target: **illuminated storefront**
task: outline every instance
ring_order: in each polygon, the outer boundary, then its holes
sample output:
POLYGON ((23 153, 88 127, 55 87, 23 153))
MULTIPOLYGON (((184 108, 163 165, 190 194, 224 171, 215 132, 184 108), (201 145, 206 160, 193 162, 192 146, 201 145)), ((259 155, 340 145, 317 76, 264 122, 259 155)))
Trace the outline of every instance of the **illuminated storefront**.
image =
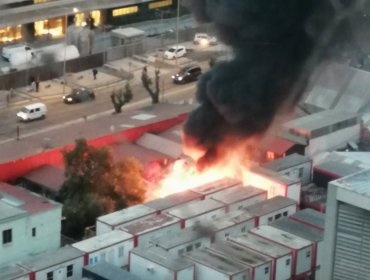
POLYGON ((10 26, 2 28, 0 28, 0 43, 4 43, 11 42, 15 40, 18 40, 22 38, 22 26, 20 25, 16 25, 18 26, 10 26))
POLYGON ((65 18, 54 18, 56 19, 51 19, 39 21, 36 21, 34 24, 35 33, 35 37, 46 36, 50 36, 53 38, 58 38, 64 36, 64 34, 65 18))
POLYGON ((165 7, 171 6, 173 4, 173 0, 165 0, 161 1, 158 1, 150 3, 149 4, 149 9, 155 9, 165 7))
POLYGON ((78 26, 85 26, 86 24, 87 19, 90 17, 94 20, 94 25, 97 26, 101 24, 102 24, 102 15, 101 11, 97 10, 86 13, 79 13, 75 14, 75 25, 78 26))
POLYGON ((112 16, 115 17, 123 16, 136 13, 139 11, 139 7, 137 6, 128 6, 130 7, 126 7, 112 10, 112 16))

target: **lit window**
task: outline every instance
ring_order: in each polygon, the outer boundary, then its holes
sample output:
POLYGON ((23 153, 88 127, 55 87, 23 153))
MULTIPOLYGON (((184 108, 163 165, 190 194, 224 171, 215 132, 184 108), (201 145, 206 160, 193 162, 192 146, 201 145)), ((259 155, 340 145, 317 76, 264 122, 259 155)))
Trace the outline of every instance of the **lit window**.
POLYGON ((43 3, 50 1, 48 0, 34 0, 34 2, 33 0, 34 4, 43 3))
POLYGON ((67 277, 72 277, 73 275, 73 265, 68 265, 67 268, 67 277))
POLYGON ((2 28, 0 28, 0 43, 12 42, 12 41, 21 39, 22 37, 21 25, 16 25, 18 26, 10 26, 2 28))
POLYGON ((64 23, 65 19, 63 18, 58 18, 54 19, 51 19, 39 21, 36 21, 34 24, 35 32, 35 36, 41 36, 48 35, 54 38, 55 38, 63 36, 64 32, 64 23))
POLYGON ((87 24, 87 20, 89 17, 93 19, 94 25, 95 26, 100 25, 101 23, 101 12, 98 10, 94 10, 96 11, 92 11, 89 13, 76 13, 75 15, 74 22, 76 26, 84 26, 87 24))
POLYGON ((162 0, 164 1, 160 1, 149 3, 149 9, 155 9, 163 7, 169 6, 173 4, 173 1, 171 0, 162 0))
POLYGON ((129 6, 131 7, 127 7, 113 10, 112 12, 112 16, 114 17, 126 15, 136 13, 138 12, 138 6, 129 6))
POLYGON ((53 280, 54 279, 53 275, 53 271, 51 271, 46 274, 47 278, 47 280, 53 280))
POLYGON ((32 228, 32 237, 35 237, 36 235, 36 228, 34 228, 36 227, 32 228))
POLYGON ((275 159, 275 155, 274 152, 268 151, 266 154, 267 161, 268 160, 274 160, 275 159))
POLYGON ((4 230, 2 234, 3 242, 1 243, 6 244, 13 242, 12 241, 12 229, 6 229, 8 230, 4 230))

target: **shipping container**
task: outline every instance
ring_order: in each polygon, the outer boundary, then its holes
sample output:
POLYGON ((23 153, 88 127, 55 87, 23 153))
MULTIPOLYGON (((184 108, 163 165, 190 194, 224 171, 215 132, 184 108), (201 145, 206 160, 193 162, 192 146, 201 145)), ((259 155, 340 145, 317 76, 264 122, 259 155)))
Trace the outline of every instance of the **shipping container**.
POLYGON ((101 262, 107 262, 116 266, 121 267, 128 264, 128 254, 134 247, 134 240, 133 235, 127 233, 120 230, 116 230, 109 232, 72 244, 72 246, 78 249, 84 253, 84 257, 85 265, 94 265, 101 262))
POLYGON ((163 214, 159 215, 153 216, 137 221, 133 221, 117 228, 133 235, 134 241, 134 247, 144 247, 149 245, 151 240, 159 237, 166 236, 170 236, 174 234, 179 233, 182 229, 181 221, 177 218, 169 215, 163 214))
POLYGON ((268 240, 272 241, 286 247, 290 249, 292 254, 292 278, 299 278, 307 276, 310 274, 312 265, 313 243, 310 241, 289 233, 285 231, 272 227, 268 225, 264 225, 250 230, 250 233, 264 238, 268 240))
POLYGON ((222 178, 224 179, 216 180, 211 182, 192 189, 190 190, 201 195, 205 198, 207 198, 212 195, 216 193, 225 189, 230 188, 228 187, 242 186, 242 185, 241 181, 230 178, 222 178))
POLYGON ((99 235, 111 231, 120 226, 133 221, 142 219, 147 217, 156 215, 156 211, 149 207, 144 204, 138 204, 106 215, 98 217, 96 221, 96 234, 99 235))
POLYGON ((321 212, 311 209, 307 208, 309 209, 304 209, 297 212, 290 216, 290 218, 299 222, 310 226, 322 231, 324 231, 325 227, 325 214, 321 212))
POLYGON ((292 271, 292 254, 290 249, 271 241, 261 237, 247 233, 236 237, 230 237, 229 241, 250 249, 260 253, 273 259, 272 266, 272 280, 282 280, 291 279, 292 271))
POLYGON ((194 280, 194 264, 185 259, 174 256, 158 247, 151 246, 146 248, 136 248, 130 252, 130 259, 129 272, 141 279, 160 280, 194 280))
POLYGON ((242 187, 236 186, 238 187, 231 187, 211 195, 210 194, 210 198, 219 202, 224 203, 227 207, 227 211, 231 211, 240 210, 245 207, 249 206, 267 199, 267 191, 257 188, 250 186, 242 187))
POLYGON ((5 280, 27 280, 31 279, 30 277, 34 274, 27 269, 20 266, 16 264, 10 264, 8 265, 0 266, 0 279, 5 280))
POLYGON ((245 211, 252 216, 256 217, 256 225, 258 226, 268 224, 284 217, 287 217, 295 213, 297 209, 297 201, 284 197, 280 196, 276 196, 276 197, 257 203, 251 206, 245 208, 245 211))

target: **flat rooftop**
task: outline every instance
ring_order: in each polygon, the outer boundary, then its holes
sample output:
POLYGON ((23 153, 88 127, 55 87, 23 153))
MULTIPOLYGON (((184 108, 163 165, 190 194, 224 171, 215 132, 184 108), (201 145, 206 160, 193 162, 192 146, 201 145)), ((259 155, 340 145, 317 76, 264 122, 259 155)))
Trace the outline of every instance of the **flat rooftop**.
POLYGON ((131 251, 131 254, 135 254, 141 257, 167 268, 172 271, 177 271, 185 269, 194 266, 192 263, 187 260, 183 258, 179 258, 158 247, 152 246, 153 247, 141 248, 136 248, 131 251))
POLYGON ((162 133, 158 134, 158 135, 162 137, 180 144, 182 143, 181 135, 182 133, 182 129, 183 123, 180 124, 175 126, 169 129, 162 133))
POLYGON ((285 217, 274 222, 269 224, 270 226, 283 230, 300 237, 311 241, 318 242, 323 241, 324 237, 324 232, 304 224, 300 223, 297 221, 285 217))
POLYGON ((250 232, 252 233, 273 241, 289 248, 291 248, 297 250, 310 246, 312 244, 311 242, 307 240, 279 229, 273 227, 268 225, 264 225, 259 227, 251 229, 250 232))
POLYGON ((98 279, 120 280, 124 279, 125 280, 140 280, 139 278, 129 272, 122 269, 112 264, 105 262, 98 262, 98 263, 92 266, 88 266, 83 268, 84 271, 83 274, 84 277, 89 276, 92 274, 100 277, 102 277, 98 279))
POLYGON ((149 207, 144 204, 139 204, 132 206, 103 216, 99 216, 97 220, 108 225, 115 226, 124 224, 143 217, 148 216, 152 214, 155 214, 155 210, 149 207))
POLYGON ((205 200, 198 201, 194 201, 187 204, 168 211, 169 214, 179 218, 182 219, 188 219, 194 217, 219 209, 225 208, 225 205, 223 203, 213 200, 209 199, 205 199, 205 200))
POLYGON ((187 254, 184 256, 190 260, 190 261, 202 264, 202 265, 207 266, 215 270, 227 275, 232 275, 246 271, 249 271, 250 269, 248 266, 232 260, 228 257, 223 256, 211 250, 205 249, 200 249, 187 254))
POLYGON ((10 205, 7 203, 3 201, 3 197, 0 192, 0 221, 6 221, 4 220, 18 218, 27 216, 27 211, 22 210, 15 206, 10 205))
POLYGON ((25 279, 21 277, 28 277, 28 276, 30 272, 27 270, 26 269, 14 264, 15 265, 11 265, 1 266, 0 269, 0 279, 3 280, 23 279, 25 279))
POLYGON ((249 220, 253 220, 254 223, 254 216, 253 216, 249 213, 242 210, 235 210, 237 211, 232 211, 219 218, 212 221, 212 229, 215 231, 224 230, 222 229, 228 228, 237 224, 239 224, 249 220))
POLYGON ((205 195, 209 195, 217 192, 230 187, 237 186, 242 186, 242 184, 240 181, 230 178, 222 178, 224 179, 217 180, 201 186, 191 189, 193 191, 200 194, 205 195))
POLYGON ((89 238, 72 244, 72 246, 84 252, 89 252, 89 253, 100 250, 104 248, 112 246, 116 244, 124 242, 128 240, 133 239, 133 235, 130 234, 126 232, 119 230, 115 230, 106 233, 89 238))
POLYGON ((258 166, 259 167, 253 167, 250 171, 253 173, 264 176, 265 177, 279 183, 283 183, 287 185, 290 185, 295 183, 300 182, 300 179, 299 178, 295 179, 295 180, 290 177, 289 177, 282 175, 275 171, 267 168, 258 166))
POLYGON ((267 198, 267 191, 262 189, 250 186, 243 187, 241 186, 237 186, 235 187, 231 187, 223 190, 211 195, 210 198, 214 199, 215 200, 226 204, 230 204, 245 200, 256 196, 263 195, 267 198))
POLYGON ((170 236, 171 237, 165 236, 151 240, 151 244, 152 243, 166 250, 179 246, 183 244, 197 240, 206 236, 202 232, 198 230, 194 227, 189 227, 191 228, 186 228, 182 230, 178 233, 170 236))
POLYGON ((296 213, 290 216, 290 218, 313 226, 323 230, 325 229, 325 214, 321 212, 315 210, 313 209, 307 208, 296 212, 296 213))
POLYGON ((236 259, 247 265, 251 267, 257 267, 264 264, 271 262, 271 258, 267 257, 252 250, 234 243, 226 241, 227 242, 218 242, 211 245, 210 249, 229 258, 236 259))
POLYGON ((50 210, 56 208, 60 208, 63 206, 58 203, 41 196, 37 194, 20 187, 7 184, 7 183, 0 182, 0 191, 1 201, 9 205, 25 211, 30 215, 50 210))
POLYGON ((264 167, 273 170, 277 172, 302 164, 311 162, 311 158, 296 153, 277 159, 267 163, 263 164, 264 167))
POLYGON ((245 209, 250 215, 255 216, 262 216, 268 214, 277 210, 297 204, 298 203, 294 200, 286 197, 281 196, 277 196, 270 199, 263 201, 257 203, 247 207, 245 209))
POLYGON ((21 266, 33 271, 37 271, 49 268, 50 267, 55 266, 55 264, 62 263, 78 258, 83 258, 84 253, 77 249, 70 246, 66 246, 58 249, 54 251, 41 254, 19 263, 21 266))
POLYGON ((185 190, 187 191, 180 192, 167 196, 166 197, 153 200, 144 203, 146 206, 158 211, 161 211, 190 202, 195 200, 199 200, 203 198, 202 194, 195 193, 189 190, 185 190))
POLYGON ((251 234, 245 234, 235 237, 230 237, 229 240, 238 244, 249 248, 274 258, 278 258, 286 255, 291 254, 290 250, 287 248, 261 237, 251 234))
POLYGON ((163 214, 159 214, 161 215, 151 216, 138 221, 134 221, 118 227, 118 229, 119 229, 134 235, 147 233, 155 229, 163 228, 164 227, 178 223, 181 221, 177 218, 169 215, 163 214))
POLYGON ((302 117, 288 122, 283 125, 284 128, 292 128, 303 129, 308 131, 312 131, 324 127, 340 122, 354 118, 358 118, 360 116, 356 113, 353 113, 344 111, 336 110, 325 110, 319 112, 302 117))

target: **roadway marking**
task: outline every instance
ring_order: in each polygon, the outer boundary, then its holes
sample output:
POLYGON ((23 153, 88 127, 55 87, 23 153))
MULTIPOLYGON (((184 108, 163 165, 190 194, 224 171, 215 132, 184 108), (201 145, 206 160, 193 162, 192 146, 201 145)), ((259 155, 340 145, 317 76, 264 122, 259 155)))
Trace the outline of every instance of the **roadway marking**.
MULTIPOLYGON (((69 126, 76 124, 81 123, 88 121, 97 119, 106 116, 112 115, 113 109, 109 110, 98 113, 91 115, 87 115, 86 119, 83 117, 79 118, 59 124, 40 129, 39 130, 23 134, 21 136, 20 140, 36 135, 48 132, 69 126)), ((147 106, 151 105, 152 101, 150 97, 147 97, 134 103, 128 104, 123 107, 124 110, 133 110, 147 106)), ((190 88, 195 88, 195 84, 188 86, 184 86, 180 88, 169 93, 162 95, 165 97, 175 97, 183 92, 192 89, 190 88)), ((14 138, 11 138, 0 141, 0 145, 14 141, 18 141, 14 138)))

